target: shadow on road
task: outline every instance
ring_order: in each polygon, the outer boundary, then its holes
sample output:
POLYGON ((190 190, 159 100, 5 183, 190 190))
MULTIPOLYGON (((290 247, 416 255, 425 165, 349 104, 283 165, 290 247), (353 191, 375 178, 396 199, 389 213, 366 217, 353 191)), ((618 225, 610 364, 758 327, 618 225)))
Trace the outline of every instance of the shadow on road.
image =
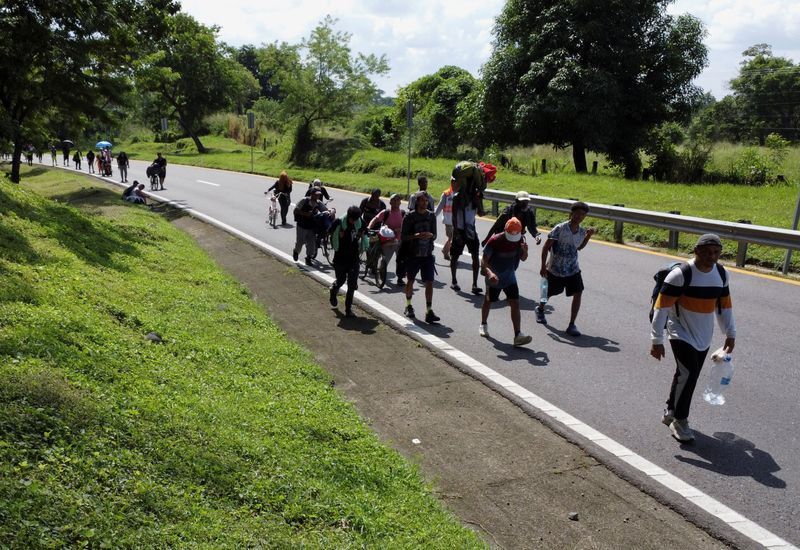
POLYGON ((531 346, 535 345, 534 341, 526 347, 514 347, 513 343, 501 341, 491 336, 487 336, 485 339, 492 343, 497 350, 502 353, 497 356, 500 360, 512 362, 521 359, 526 360, 535 366, 545 366, 549 365, 549 356, 544 352, 536 352, 531 346))
POLYGON ((545 325, 549 332, 548 336, 556 342, 582 348, 596 348, 602 351, 611 352, 615 353, 620 351, 619 342, 613 341, 604 337, 587 335, 585 333, 578 337, 569 336, 565 331, 558 330, 549 325, 545 325))
POLYGON ((772 474, 782 469, 768 452, 758 449, 752 442, 728 432, 717 432, 709 436, 695 430, 696 438, 694 444, 681 444, 681 450, 697 455, 700 459, 679 455, 674 456, 677 460, 704 469, 727 476, 750 477, 765 486, 776 488, 786 488, 786 482, 772 474))

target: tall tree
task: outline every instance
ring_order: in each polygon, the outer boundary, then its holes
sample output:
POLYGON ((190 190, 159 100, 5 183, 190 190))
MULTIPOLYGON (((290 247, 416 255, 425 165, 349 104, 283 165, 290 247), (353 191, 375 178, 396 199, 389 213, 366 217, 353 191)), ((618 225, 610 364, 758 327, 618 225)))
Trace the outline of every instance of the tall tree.
POLYGON ((0 127, 14 143, 11 180, 18 183, 21 151, 30 134, 46 124, 46 117, 56 109, 65 116, 91 112, 94 117, 104 118, 105 111, 97 107, 121 98, 128 86, 128 69, 142 36, 159 37, 164 30, 163 15, 179 10, 179 5, 171 0, 5 0, 0 5, 0 98, 0 127))
POLYGON ((285 112, 294 118, 297 124, 291 159, 300 164, 305 162, 312 145, 314 125, 323 122, 335 122, 349 119, 356 107, 369 105, 378 93, 378 89, 370 79, 370 75, 381 75, 388 72, 388 65, 384 56, 358 54, 353 56, 349 47, 351 34, 333 29, 336 19, 326 16, 299 47, 283 45, 274 50, 279 53, 277 67, 263 67, 274 71, 275 79, 284 96, 283 105, 285 112))
POLYGON ((757 44, 742 52, 745 59, 741 64, 739 75, 729 82, 735 97, 742 109, 742 114, 746 124, 762 145, 768 133, 777 133, 792 141, 800 140, 800 67, 788 59, 774 56, 768 44, 757 44))
POLYGON ((635 176, 640 167, 637 150, 646 139, 648 130, 661 122, 685 115, 698 89, 690 84, 706 64, 707 51, 702 42, 704 31, 701 22, 688 14, 674 18, 664 11, 671 0, 509 0, 496 21, 492 56, 483 69, 485 92, 483 100, 486 129, 497 142, 550 143, 560 147, 572 145, 575 168, 579 173, 587 170, 585 155, 586 149, 605 153, 615 162, 624 165, 627 177, 635 176))
POLYGON ((455 66, 445 66, 433 74, 424 76, 399 90, 398 99, 395 105, 395 125, 402 128, 406 122, 406 102, 411 101, 414 107, 416 125, 419 130, 418 148, 420 153, 429 156, 437 156, 452 155, 460 143, 466 141, 456 129, 459 105, 473 90, 478 82, 468 71, 455 66))
POLYGON ((177 120, 182 129, 194 142, 198 152, 205 153, 206 149, 198 137, 204 117, 237 101, 241 96, 242 86, 251 88, 258 87, 253 77, 229 55, 227 49, 216 40, 217 28, 204 26, 187 14, 179 13, 169 19, 171 31, 157 46, 157 50, 141 59, 137 65, 137 88, 143 92, 153 94, 157 103, 163 107, 165 116, 177 120))

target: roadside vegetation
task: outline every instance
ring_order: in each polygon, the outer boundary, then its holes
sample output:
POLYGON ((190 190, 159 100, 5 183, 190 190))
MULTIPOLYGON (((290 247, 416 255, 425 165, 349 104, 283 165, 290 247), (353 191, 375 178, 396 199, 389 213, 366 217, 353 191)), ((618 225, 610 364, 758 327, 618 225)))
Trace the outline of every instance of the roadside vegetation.
POLYGON ((332 387, 330 378, 303 348, 288 340, 240 284, 220 270, 186 235, 173 228, 163 216, 119 201, 119 195, 76 174, 23 166, 23 186, 0 184, 0 548, 90 547, 337 548, 483 548, 481 540, 442 509, 415 467, 382 445, 332 387), (146 340, 148 333, 160 334, 161 344, 146 340))

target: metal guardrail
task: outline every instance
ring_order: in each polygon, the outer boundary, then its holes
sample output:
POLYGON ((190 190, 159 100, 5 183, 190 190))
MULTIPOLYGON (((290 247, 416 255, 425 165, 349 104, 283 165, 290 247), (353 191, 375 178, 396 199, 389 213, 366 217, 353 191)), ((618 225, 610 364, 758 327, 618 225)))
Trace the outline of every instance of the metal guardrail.
MULTIPOLYGON (((669 213, 664 213, 607 205, 588 203, 591 209, 589 215, 596 218, 615 221, 615 237, 621 241, 622 224, 628 223, 670 230, 670 243, 677 243, 677 232, 683 232, 696 234, 715 233, 724 239, 733 240, 739 242, 739 254, 737 254, 737 265, 743 266, 746 255, 746 247, 748 243, 758 244, 790 250, 800 250, 800 231, 763 226, 746 223, 720 221, 669 213)), ((564 212, 569 212, 573 200, 560 199, 535 195, 531 195, 531 207, 564 212)), ((498 214, 498 203, 512 203, 515 199, 515 193, 487 189, 484 193, 484 198, 492 202, 492 212, 498 214)))

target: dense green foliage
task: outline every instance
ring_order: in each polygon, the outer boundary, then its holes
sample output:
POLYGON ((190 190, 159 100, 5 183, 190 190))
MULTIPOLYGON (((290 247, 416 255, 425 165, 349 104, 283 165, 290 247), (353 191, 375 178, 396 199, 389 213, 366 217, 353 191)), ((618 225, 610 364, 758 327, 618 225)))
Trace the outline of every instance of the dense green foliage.
POLYGON ((83 176, 35 169, 25 181, 33 188, 58 200, 52 203, 19 186, 0 184, 0 507, 0 548, 159 548, 182 547, 231 548, 261 547, 282 548, 478 548, 482 543, 440 507, 414 468, 383 446, 331 386, 329 378, 307 352, 289 340, 237 282, 220 270, 188 237, 145 208, 122 203, 117 192, 89 185, 83 176), (152 330, 164 337, 161 344, 148 343, 143 337, 152 330))
MULTIPOLYGON (((57 122, 71 122, 70 128, 74 127, 76 117, 90 114, 100 122, 107 121, 108 111, 98 108, 121 100, 128 85, 127 73, 144 37, 161 37, 164 33, 163 17, 179 8, 172 0, 5 0, 0 5, 0 137, 14 142, 11 180, 19 182, 20 156, 24 145, 34 139, 42 140, 42 135, 57 122)), ((59 139, 74 138, 69 135, 59 135, 59 139)))
POLYGON ((687 114, 692 97, 699 92, 691 83, 706 64, 706 49, 702 42, 704 31, 699 20, 687 15, 674 18, 666 14, 667 0, 645 0, 634 2, 589 2, 581 0, 508 0, 496 22, 494 51, 483 69, 485 122, 493 141, 501 143, 551 143, 560 147, 571 144, 576 172, 586 172, 585 149, 605 153, 610 160, 625 167, 626 177, 637 176, 640 168, 638 152, 653 125, 687 114))
POLYGON ((152 45, 152 53, 141 58, 136 64, 137 89, 150 96, 148 103, 163 116, 177 120, 183 130, 194 142, 200 152, 206 151, 198 136, 204 117, 233 103, 239 105, 258 94, 258 84, 253 76, 243 66, 227 55, 216 39, 216 29, 204 26, 188 15, 180 13, 168 19, 170 31, 162 40, 152 45))

